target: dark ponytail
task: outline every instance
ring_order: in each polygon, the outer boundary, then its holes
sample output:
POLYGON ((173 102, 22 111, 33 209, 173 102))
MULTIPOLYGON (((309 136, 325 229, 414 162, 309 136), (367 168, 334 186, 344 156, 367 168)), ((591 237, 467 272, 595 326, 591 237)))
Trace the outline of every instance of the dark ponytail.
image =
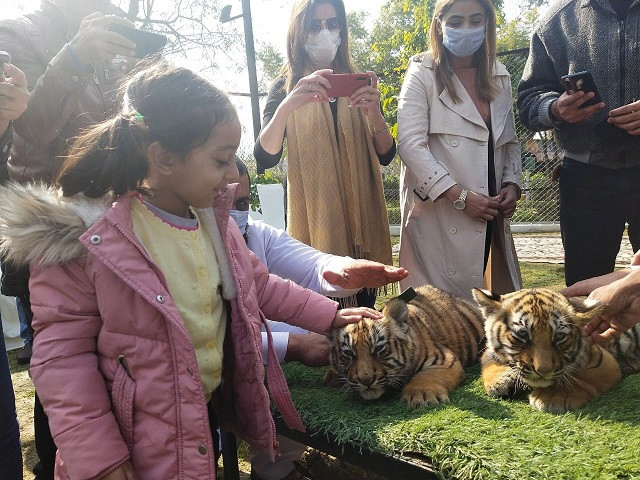
POLYGON ((226 95, 206 80, 187 69, 176 67, 164 61, 139 66, 131 73, 122 90, 120 112, 114 117, 90 128, 76 138, 56 180, 56 184, 62 189, 64 196, 71 196, 81 192, 90 197, 98 197, 110 192, 119 195, 131 190, 144 190, 144 182, 148 174, 147 149, 151 143, 157 142, 166 150, 183 158, 193 149, 204 144, 215 126, 238 117, 235 110, 226 95))

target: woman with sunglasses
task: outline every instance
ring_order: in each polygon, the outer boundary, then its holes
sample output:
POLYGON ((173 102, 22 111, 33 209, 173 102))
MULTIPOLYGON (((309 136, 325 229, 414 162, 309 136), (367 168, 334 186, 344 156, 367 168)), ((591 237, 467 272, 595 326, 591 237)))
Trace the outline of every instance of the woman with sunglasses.
POLYGON ((430 51, 415 57, 410 63, 399 98, 398 115, 398 142, 402 165, 401 175, 402 223, 399 262, 410 274, 401 283, 402 287, 431 284, 459 296, 470 298, 472 288, 483 288, 483 283, 497 293, 505 293, 521 288, 521 278, 508 218, 513 215, 520 194, 521 174, 520 150, 515 128, 510 77, 505 67, 496 60, 496 19, 491 0, 437 0, 430 29, 430 51))
MULTIPOLYGON (((347 23, 343 0, 298 0, 293 7, 287 38, 287 63, 281 68, 281 77, 271 86, 263 116, 263 127, 254 147, 254 154, 258 164, 264 168, 274 167, 281 159, 285 135, 287 139, 288 200, 287 215, 289 233, 299 240, 319 250, 333 254, 368 259, 387 264, 392 262, 390 238, 380 165, 388 165, 395 156, 396 146, 381 111, 379 90, 375 87, 377 79, 373 72, 366 72, 372 79, 372 86, 359 87, 350 97, 331 99, 326 94, 331 82, 323 75, 330 73, 356 73, 349 54, 347 23)), ((371 306, 375 303, 375 292, 363 290, 357 296, 357 304, 371 306)))

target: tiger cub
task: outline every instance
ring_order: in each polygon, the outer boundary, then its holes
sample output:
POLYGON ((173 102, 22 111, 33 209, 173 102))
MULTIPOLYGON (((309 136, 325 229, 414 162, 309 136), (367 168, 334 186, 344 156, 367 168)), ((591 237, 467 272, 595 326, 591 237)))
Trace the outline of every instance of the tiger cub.
POLYGON ((471 302, 451 295, 432 286, 423 286, 415 289, 417 295, 407 303, 399 298, 391 299, 382 310, 384 317, 377 321, 365 319, 358 323, 332 330, 329 334, 331 367, 324 381, 330 384, 342 383, 359 393, 363 400, 376 400, 389 389, 402 389, 402 400, 411 408, 449 401, 449 393, 462 382, 463 368, 478 358, 483 342, 483 322, 480 310, 471 302))
POLYGON ((618 339, 604 346, 592 345, 582 328, 588 321, 602 313, 607 305, 577 297, 568 299, 559 293, 548 289, 525 289, 501 296, 485 290, 474 289, 472 293, 484 315, 487 346, 482 358, 482 378, 485 390, 491 396, 508 396, 519 388, 531 389, 528 402, 537 410, 558 413, 580 408, 618 383, 622 377, 621 366, 625 374, 640 370, 640 324, 618 339))

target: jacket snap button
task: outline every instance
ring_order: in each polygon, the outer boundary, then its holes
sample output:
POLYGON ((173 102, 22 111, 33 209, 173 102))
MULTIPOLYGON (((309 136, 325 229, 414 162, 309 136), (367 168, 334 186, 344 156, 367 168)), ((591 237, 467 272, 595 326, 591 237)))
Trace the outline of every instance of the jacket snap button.
POLYGON ((161 295, 157 295, 156 299, 159 303, 163 304, 165 301, 164 297, 161 295))
POLYGON ((459 144, 458 140, 452 140, 450 143, 451 146, 453 147, 457 147, 459 144))
POLYGON ((451 267, 448 268, 448 272, 450 275, 454 275, 456 272, 455 268, 451 267))
POLYGON ((102 241, 101 236, 97 235, 92 235, 90 238, 90 242, 95 245, 97 245, 101 244, 102 241))
POLYGON ((457 233, 457 228, 453 227, 451 228, 450 229, 450 233, 453 235, 457 233))
POLYGON ((205 445, 200 445, 198 448, 198 452, 203 455, 205 455, 207 453, 207 449, 205 445))

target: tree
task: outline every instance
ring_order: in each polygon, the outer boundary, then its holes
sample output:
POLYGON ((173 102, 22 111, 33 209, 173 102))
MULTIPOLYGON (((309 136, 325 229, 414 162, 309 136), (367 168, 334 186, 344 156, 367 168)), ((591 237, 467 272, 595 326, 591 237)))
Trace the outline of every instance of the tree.
POLYGON ((140 28, 162 33, 168 37, 168 43, 164 50, 167 55, 179 55, 203 66, 203 70, 219 68, 219 56, 222 54, 232 61, 231 64, 237 65, 238 52, 243 51, 243 36, 241 32, 234 28, 223 27, 219 20, 220 12, 219 2, 215 0, 175 0, 170 2, 151 0, 121 0, 113 3, 126 13, 127 18, 139 24, 140 28))

